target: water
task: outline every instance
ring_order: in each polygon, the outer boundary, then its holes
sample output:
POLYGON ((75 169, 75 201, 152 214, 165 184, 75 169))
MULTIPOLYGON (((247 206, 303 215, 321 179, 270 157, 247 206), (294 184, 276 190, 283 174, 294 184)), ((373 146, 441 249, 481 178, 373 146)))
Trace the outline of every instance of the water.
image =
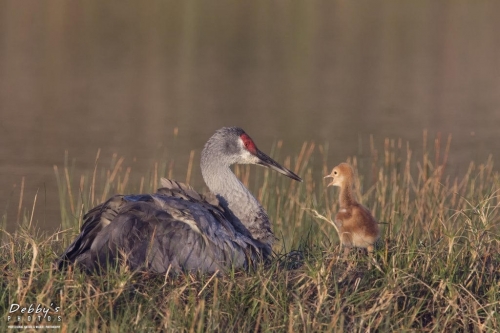
MULTIPOLYGON (((21 1, 12 0, 0 2, 0 208, 10 229, 15 228, 21 181, 24 176, 24 206, 31 207, 35 193, 39 191, 35 218, 42 229, 51 230, 60 225, 59 205, 53 165, 63 166, 65 150, 75 159, 76 174, 93 169, 96 152, 100 147, 103 162, 109 161, 113 153, 123 156, 137 174, 146 173, 167 147, 179 166, 186 165, 192 148, 198 156, 204 142, 218 127, 242 126, 265 152, 277 139, 284 139, 284 154, 297 154, 305 140, 330 143, 329 165, 333 165, 353 155, 362 155, 371 134, 379 144, 385 137, 401 138, 419 150, 423 130, 427 129, 431 138, 440 133, 453 136, 449 167, 452 172, 464 172, 471 160, 482 162, 499 148, 498 132, 500 97, 500 2, 439 1, 307 1, 162 1, 21 1), (170 142, 176 126, 180 131, 175 143, 170 142)), ((194 181, 196 186, 202 186, 199 170, 195 168, 194 181)), ((184 180, 185 168, 178 167, 175 178, 184 180)))

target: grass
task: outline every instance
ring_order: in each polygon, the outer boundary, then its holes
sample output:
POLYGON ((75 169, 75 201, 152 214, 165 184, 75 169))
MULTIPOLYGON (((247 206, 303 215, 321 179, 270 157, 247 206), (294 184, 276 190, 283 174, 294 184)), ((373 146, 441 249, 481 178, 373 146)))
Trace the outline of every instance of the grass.
MULTIPOLYGON (((446 172, 449 144, 436 139, 433 147, 428 147, 425 135, 422 159, 416 160, 410 147, 397 140, 386 140, 380 154, 373 143, 369 159, 350 158, 359 176, 356 187, 360 201, 371 208, 376 218, 383 223, 383 235, 375 255, 382 270, 367 270, 366 254, 360 251, 350 255, 355 267, 339 282, 348 265, 337 260, 340 250, 334 228, 327 222, 315 216, 314 210, 328 219, 336 211, 337 193, 326 189, 320 178, 334 165, 327 166, 328 147, 305 143, 297 157, 285 158, 285 165, 304 177, 304 183, 299 184, 266 169, 245 166, 236 168, 235 172, 264 205, 273 221, 275 233, 280 240, 276 246, 276 259, 249 272, 236 271, 226 275, 183 274, 175 276, 151 276, 119 267, 102 276, 89 276, 77 270, 55 271, 51 263, 75 235, 85 211, 115 192, 128 193, 154 190, 160 176, 171 173, 171 162, 156 163, 148 177, 138 177, 115 155, 109 167, 102 169, 96 158, 96 168, 83 175, 76 175, 68 159, 64 167, 55 169, 60 191, 62 231, 48 236, 38 231, 27 208, 24 213, 22 226, 12 235, 4 231, 0 257, 0 266, 3 276, 0 286, 0 313, 4 313, 2 331, 17 321, 6 319, 12 302, 24 306, 41 304, 47 308, 61 331, 99 332, 103 331, 194 332, 214 331, 263 332, 356 332, 377 331, 500 332, 500 293, 499 174, 494 170, 491 158, 482 164, 471 163, 465 175, 452 179, 446 172), (323 161, 322 171, 313 170, 312 164, 321 165, 323 161), (301 252, 286 255, 294 249, 301 252)), ((22 317, 20 324, 33 325, 37 322, 27 322, 27 315, 16 313, 22 317)), ((280 142, 272 154, 279 160, 280 142)), ((49 325, 46 318, 38 324, 49 325)))

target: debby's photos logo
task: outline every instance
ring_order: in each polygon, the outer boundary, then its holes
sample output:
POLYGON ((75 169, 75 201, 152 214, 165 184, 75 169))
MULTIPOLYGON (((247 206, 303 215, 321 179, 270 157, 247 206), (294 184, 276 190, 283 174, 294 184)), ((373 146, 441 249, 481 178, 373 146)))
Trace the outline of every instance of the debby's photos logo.
POLYGON ((60 314, 60 306, 54 306, 54 303, 50 303, 50 308, 42 304, 34 304, 22 305, 14 303, 10 305, 10 307, 7 316, 7 323, 9 324, 8 328, 14 329, 41 328, 45 329, 50 328, 60 328, 60 324, 62 321, 62 317, 60 314))

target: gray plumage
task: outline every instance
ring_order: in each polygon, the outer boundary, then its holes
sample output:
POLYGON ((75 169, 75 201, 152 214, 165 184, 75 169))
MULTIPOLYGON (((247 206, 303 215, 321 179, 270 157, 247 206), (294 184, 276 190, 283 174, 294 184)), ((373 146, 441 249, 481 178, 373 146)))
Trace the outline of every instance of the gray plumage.
POLYGON ((228 168, 233 164, 257 164, 272 168, 300 182, 300 177, 283 167, 259 150, 247 134, 240 128, 231 127, 218 130, 207 142, 202 152, 201 161, 202 175, 211 192, 205 197, 187 185, 162 178, 162 188, 153 194, 131 195, 115 195, 104 203, 90 210, 84 217, 84 222, 79 235, 57 261, 60 269, 74 262, 91 271, 122 261, 132 269, 158 273, 186 271, 223 272, 230 268, 246 268, 270 255, 274 237, 267 214, 260 204, 228 168))

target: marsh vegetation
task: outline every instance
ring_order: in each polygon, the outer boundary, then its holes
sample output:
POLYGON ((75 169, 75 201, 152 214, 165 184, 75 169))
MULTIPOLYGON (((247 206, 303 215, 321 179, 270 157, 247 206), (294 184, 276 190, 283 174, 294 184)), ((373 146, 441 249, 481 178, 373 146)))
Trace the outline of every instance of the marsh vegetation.
MULTIPOLYGON (((333 167, 327 164, 328 146, 305 143, 297 156, 281 157, 279 142, 271 155, 304 178, 304 183, 298 184, 267 170, 254 167, 235 167, 235 173, 262 203, 273 221, 273 229, 279 240, 275 248, 276 256, 272 261, 251 271, 235 271, 225 276, 188 273, 172 276, 153 276, 127 270, 125 266, 109 270, 105 275, 91 276, 73 269, 62 272, 53 269, 53 262, 78 231, 83 213, 112 194, 154 191, 162 176, 175 178, 171 171, 172 159, 167 158, 153 165, 148 175, 137 175, 116 155, 108 165, 97 158, 95 168, 81 175, 74 172, 70 158, 65 165, 54 167, 60 195, 61 230, 53 234, 44 233, 31 218, 40 201, 19 208, 20 226, 13 234, 3 231, 0 252, 0 267, 3 276, 0 285, 0 311, 5 325, 11 304, 42 304, 46 307, 60 307, 61 331, 100 332, 104 331, 193 332, 215 331, 262 332, 306 332, 427 331, 492 332, 500 330, 500 269, 499 200, 500 180, 491 159, 481 163, 471 162, 466 173, 458 178, 448 176, 446 168, 450 143, 436 139, 433 145, 425 143, 422 156, 415 159, 412 148, 400 140, 387 139, 383 147, 372 147, 371 161, 362 163, 354 156, 348 159, 357 173, 355 188, 360 202, 370 208, 377 220, 381 222, 382 237, 374 254, 382 270, 374 268, 368 270, 364 253, 352 251, 349 259, 356 264, 341 282, 338 278, 348 266, 337 259, 341 251, 334 227, 315 215, 320 214, 328 219, 336 213, 337 192, 327 189, 321 178, 333 167), (322 173, 314 171, 309 163, 323 163, 322 173)), ((193 167, 191 161, 186 167, 188 181, 193 167)), ((22 315, 21 324, 26 323, 27 315, 22 315)))

